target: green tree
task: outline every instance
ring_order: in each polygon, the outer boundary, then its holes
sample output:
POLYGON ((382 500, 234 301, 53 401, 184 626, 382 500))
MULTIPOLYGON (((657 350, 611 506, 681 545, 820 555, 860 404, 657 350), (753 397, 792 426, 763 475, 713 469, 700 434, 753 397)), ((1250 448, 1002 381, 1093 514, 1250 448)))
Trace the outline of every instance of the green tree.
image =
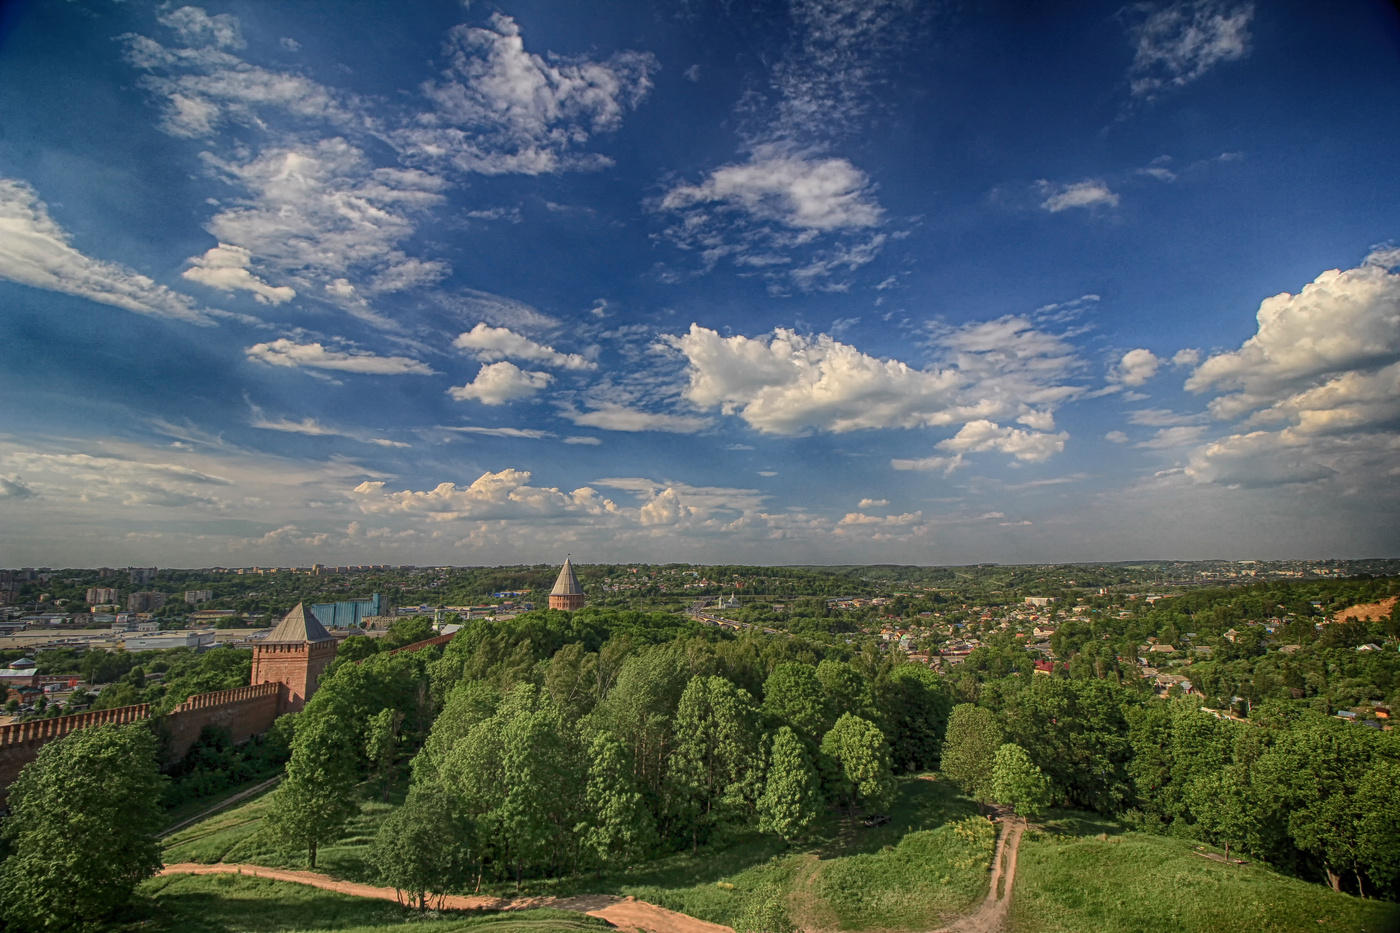
POLYGON ((940 766, 941 771, 971 797, 982 803, 991 802, 994 798, 992 791, 994 758, 997 750, 1004 742, 1003 733, 994 713, 982 707, 964 703, 954 707, 949 717, 940 766))
POLYGON ((1017 814, 1024 818, 1034 818, 1044 811, 1050 802, 1051 782, 1031 760, 1024 750, 1014 743, 1005 743, 996 750, 993 769, 993 793, 998 801, 1012 807, 1017 814))
POLYGON ((606 732, 597 734, 590 747, 585 797, 587 818, 583 828, 583 843, 598 864, 624 866, 646 855, 657 843, 655 821, 635 783, 632 766, 627 760, 626 750, 616 736, 606 732))
POLYGON ((760 831, 775 833, 787 841, 799 838, 818 818, 820 807, 820 787, 815 769, 801 741, 790 727, 782 726, 773 736, 770 757, 762 794, 757 803, 760 831))
POLYGON ((786 662, 777 665, 764 683, 763 714, 774 723, 788 726, 813 749, 816 745, 835 720, 830 715, 825 693, 812 665, 795 662, 786 662))
POLYGON ((897 667, 876 682, 875 695, 885 729, 889 737, 894 767, 902 773, 937 768, 948 718, 952 705, 952 694, 946 682, 929 668, 906 663, 897 667))
POLYGON ((400 710, 385 708, 367 719, 365 730, 365 755, 370 765, 373 778, 380 783, 384 800, 388 799, 395 766, 397 762, 401 727, 405 716, 400 710))
POLYGON ((753 783, 758 776, 759 736, 757 728, 757 711, 749 694, 722 676, 698 676, 691 679, 678 704, 675 722, 677 745, 669 760, 673 810, 681 821, 689 821, 693 847, 700 837, 717 823, 757 797, 753 783))
POLYGON ((360 749, 356 747, 357 730, 348 727, 343 718, 327 713, 317 715, 308 707, 297 724, 284 780, 272 797, 272 806, 265 824, 266 830, 286 848, 303 847, 307 853, 309 866, 314 869, 320 843, 333 839, 356 809, 354 787, 358 780, 360 749))
POLYGON ((101 726, 82 729, 44 746, 32 763, 25 767, 9 790, 10 817, 4 823, 4 836, 12 853, 0 868, 0 911, 12 930, 68 929, 108 919, 128 902, 136 885, 159 870, 161 863, 156 837, 162 818, 160 802, 163 782, 156 765, 157 743, 149 727, 140 724, 128 726, 101 726))
POLYGON ((892 804, 894 787, 890 754, 883 732, 873 722, 845 713, 822 739, 821 752, 835 764, 838 781, 837 790, 850 806, 859 804, 878 812, 892 804))
POLYGON ((409 895, 409 902, 424 911, 428 906, 430 894, 440 894, 464 886, 469 881, 474 847, 474 829, 470 820, 450 796, 414 792, 385 819, 369 847, 368 860, 379 881, 409 895))
POLYGON ((1219 770, 1205 772, 1194 779, 1187 787, 1184 794, 1185 800, 1195 818, 1198 829, 1205 838, 1222 845, 1228 861, 1232 842, 1238 847, 1249 836, 1254 823, 1254 812, 1250 802, 1247 769, 1242 765, 1234 764, 1219 770))

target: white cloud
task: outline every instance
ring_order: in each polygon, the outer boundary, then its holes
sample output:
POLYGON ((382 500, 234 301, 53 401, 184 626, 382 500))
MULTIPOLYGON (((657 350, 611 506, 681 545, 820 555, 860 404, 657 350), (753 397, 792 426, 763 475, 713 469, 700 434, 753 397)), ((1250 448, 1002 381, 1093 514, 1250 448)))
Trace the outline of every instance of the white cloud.
POLYGON ((867 176, 846 159, 805 153, 777 143, 757 146, 745 162, 719 167, 698 183, 673 186, 655 205, 657 210, 676 216, 664 235, 681 249, 696 256, 705 271, 726 260, 741 271, 769 279, 772 290, 792 285, 803 290, 845 290, 850 284, 833 278, 839 273, 849 273, 873 261, 886 243, 886 234, 870 232, 883 222, 883 211, 867 176))
POLYGON ((1127 434, 1120 430, 1111 430, 1104 435, 1104 439, 1116 444, 1123 444, 1128 442, 1129 438, 1127 434))
POLYGON ((175 31, 180 40, 189 46, 210 45, 221 48, 240 49, 246 45, 241 33, 241 28, 237 18, 229 14, 210 15, 198 7, 185 6, 162 14, 158 18, 159 22, 175 31))
POLYGON ((0 278, 36 288, 72 295, 133 312, 209 325, 211 313, 197 307, 194 301, 123 265, 91 258, 70 245, 70 237, 51 217, 45 204, 27 183, 14 179, 0 178, 0 278))
POLYGON ((591 370, 597 368, 597 364, 579 354, 562 354, 548 346, 540 344, 505 327, 491 327, 483 322, 475 325, 472 330, 459 335, 453 342, 454 347, 471 351, 480 359, 487 361, 501 360, 509 357, 526 360, 571 370, 591 370))
POLYGON ((1151 438, 1140 442, 1134 446, 1144 449, 1161 449, 1172 450, 1182 448, 1199 442, 1205 430, 1205 426, 1195 425, 1179 425, 1159 428, 1151 438))
POLYGON ((727 414, 738 413, 750 426, 764 433, 790 435, 815 430, 839 432, 868 428, 947 424, 957 417, 959 377, 951 371, 922 371, 895 360, 878 360, 823 334, 811 339, 780 327, 770 338, 722 337, 713 330, 692 323, 689 332, 670 341, 685 354, 690 367, 686 399, 702 407, 718 406, 727 414))
POLYGON ((877 516, 858 512, 848 513, 838 522, 838 526, 864 525, 901 526, 919 523, 923 520, 923 514, 920 510, 910 513, 904 513, 896 515, 877 516))
POLYGON ((1285 292, 1262 301, 1257 312, 1258 331, 1237 350, 1212 355, 1199 365, 1185 384, 1194 393, 1217 387, 1237 390, 1212 401, 1211 412, 1226 419, 1273 403, 1281 394, 1311 387, 1319 377, 1386 365, 1400 358, 1400 276, 1379 265, 1364 263, 1354 269, 1325 271, 1295 295, 1285 292))
POLYGON ((296 368, 302 367, 343 372, 381 375, 432 375, 435 371, 422 362, 408 358, 395 356, 385 357, 362 351, 343 351, 326 349, 319 341, 301 345, 285 337, 274 341, 255 344, 244 351, 250 360, 274 366, 296 368))
POLYGON ((935 447, 950 453, 917 459, 896 458, 891 460, 891 468, 898 470, 928 471, 937 470, 950 473, 965 465, 965 454, 994 451, 1009 455, 1022 462, 1041 462, 1062 451, 1069 435, 1065 432, 1050 434, 1002 426, 986 419, 978 419, 967 423, 952 437, 939 442, 935 447))
POLYGON ((1110 190, 1103 181, 1090 179, 1070 184, 1056 184, 1042 179, 1036 183, 1037 192, 1043 199, 1040 205, 1044 210, 1055 213, 1074 208, 1117 207, 1120 199, 1118 195, 1110 190))
POLYGON ((549 385, 554 377, 544 372, 522 370, 511 363, 503 361, 482 366, 473 381, 462 386, 448 388, 448 394, 454 399, 460 401, 476 400, 488 405, 497 405, 534 395, 549 385))
POLYGON ((1400 275, 1389 270, 1400 257, 1374 253, 1354 269, 1325 271, 1296 294, 1282 293, 1260 302, 1257 331, 1236 350, 1214 354, 1199 364, 1185 384, 1191 392, 1223 391, 1208 403, 1209 412, 1219 420, 1244 420, 1235 433, 1197 449, 1191 456, 1185 474, 1199 482, 1252 486, 1336 480, 1337 490, 1370 488, 1377 476, 1395 474, 1400 437, 1400 275))
POLYGON ((185 278, 224 291, 245 290, 251 292, 259 303, 277 305, 291 300, 296 294, 296 290, 288 286, 272 286, 256 276, 248 268, 251 258, 250 252, 244 248, 221 243, 207 251, 203 256, 190 259, 192 265, 181 274, 185 278))
POLYGON ((443 261, 412 258, 394 259, 391 265, 377 272, 367 288, 372 293, 389 293, 405 291, 434 284, 446 277, 451 271, 450 265, 443 261))
POLYGON ((1059 381, 1081 365, 1065 339, 1039 330, 1025 318, 1009 318, 934 331, 934 339, 945 366, 918 369, 898 360, 874 358, 825 334, 808 337, 780 327, 766 337, 721 336, 715 331, 693 323, 687 333, 666 340, 685 355, 689 365, 686 398, 700 407, 717 407, 726 414, 737 414, 750 426, 764 433, 790 435, 816 431, 840 432, 874 428, 945 426, 982 418, 1009 416, 1038 429, 1053 427, 1052 407, 1084 391, 1059 381))
POLYGON ((916 45, 920 37, 919 21, 927 8, 910 0, 792 0, 787 9, 793 28, 788 51, 773 67, 772 84, 778 98, 775 115, 766 110, 754 116, 763 122, 756 130, 760 135, 824 140, 860 133, 870 112, 881 106, 886 85, 891 81, 889 60, 904 47, 916 45))
POLYGON ((858 509, 882 508, 889 505, 889 500, 885 499, 863 498, 858 503, 858 509))
MULTIPOLYGON (((343 281, 349 273, 378 275, 370 291, 396 290, 431 281, 446 272, 446 264, 407 259, 395 246, 415 231, 413 215, 442 202, 444 181, 421 171, 372 167, 361 150, 337 137, 311 145, 270 148, 248 161, 225 160, 206 153, 205 161, 224 181, 247 192, 237 205, 218 211, 205 226, 222 243, 246 250, 260 264, 304 285, 313 282, 352 313, 362 310, 363 301, 354 292, 354 282, 343 281)), ((385 323, 370 314, 360 313, 374 324, 385 323)))
POLYGON ((1030 462, 1042 461, 1063 450, 1068 433, 1049 434, 1005 427, 984 419, 979 419, 965 424, 954 437, 942 441, 936 446, 959 455, 973 452, 996 451, 1008 454, 1019 460, 1030 462))
POLYGON ((1128 412, 1128 421, 1135 425, 1151 427, 1167 427, 1196 424, 1206 419, 1203 414, 1186 414, 1175 412, 1165 409, 1138 409, 1128 412))
POLYGON ((266 417, 258 406, 252 406, 252 415, 249 424, 252 428, 313 436, 343 437, 376 446, 392 448, 410 448, 410 444, 370 435, 364 432, 331 427, 309 417, 298 420, 266 417))
POLYGON ((1250 40, 1249 29, 1254 10, 1253 3, 1231 3, 1226 0, 1180 0, 1172 3, 1129 7, 1127 12, 1138 20, 1130 25, 1129 34, 1135 45, 1134 59, 1129 72, 1130 87, 1134 96, 1151 99, 1163 90, 1184 86, 1198 79, 1218 64, 1243 58, 1247 54, 1250 40))
POLYGON ((563 439, 564 444, 587 446, 599 446, 603 443, 599 438, 588 436, 568 436, 563 439))
POLYGON ((466 487, 446 481, 429 490, 387 491, 385 481, 364 481, 352 490, 352 501, 365 513, 396 513, 425 518, 432 521, 472 520, 476 521, 527 518, 594 518, 617 512, 617 506, 586 485, 567 493, 555 487, 530 486, 531 472, 505 468, 498 472, 486 472, 466 487))
POLYGON ((727 165, 715 170, 700 185, 680 185, 668 191, 660 205, 665 210, 683 210, 699 204, 715 204, 762 220, 776 222, 797 230, 820 231, 872 227, 880 222, 882 212, 874 197, 868 177, 848 161, 840 158, 806 158, 769 148, 758 151, 747 163, 727 165))
POLYGON ((620 405, 604 405, 594 410, 582 411, 565 410, 561 413, 576 425, 623 432, 635 432, 656 431, 670 433, 690 434, 704 431, 712 422, 706 417, 646 411, 620 405))
POLYGON ((651 54, 624 50, 605 60, 540 55, 526 51, 520 28, 510 16, 495 12, 486 28, 459 25, 449 32, 444 51, 450 63, 437 82, 426 82, 421 89, 434 108, 391 136, 408 157, 451 164, 460 171, 488 174, 539 174, 600 167, 611 163, 601 155, 576 152, 595 134, 617 130, 625 113, 638 105, 651 88, 651 74, 659 67, 651 54))
POLYGON ((1178 367, 1193 367, 1198 364, 1200 357, 1200 351, 1194 348, 1185 348, 1178 351, 1172 356, 1171 361, 1172 365, 1178 367))
POLYGON ((1113 381, 1124 386, 1135 387, 1143 385, 1155 376, 1162 361, 1149 349, 1137 348, 1126 352, 1114 367, 1110 377, 1113 381))
POLYGON ((489 436, 528 439, 542 439, 555 436, 550 432, 536 429, 525 429, 509 427, 461 426, 447 426, 443 429, 454 432, 489 436))

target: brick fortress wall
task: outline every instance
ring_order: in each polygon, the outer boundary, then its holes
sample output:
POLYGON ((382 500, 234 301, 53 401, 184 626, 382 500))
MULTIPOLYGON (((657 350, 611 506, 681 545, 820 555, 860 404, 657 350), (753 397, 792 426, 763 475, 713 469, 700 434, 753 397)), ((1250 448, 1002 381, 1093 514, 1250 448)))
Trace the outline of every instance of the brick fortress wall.
MULTIPOLYGON (((236 744, 266 731, 280 714, 302 708, 308 683, 313 685, 335 654, 335 642, 325 642, 309 646, 287 645, 288 652, 266 652, 267 648, 284 646, 263 646, 261 667, 256 659, 252 679, 261 681, 243 687, 192 696, 164 716, 152 720, 148 703, 0 726, 0 803, 8 788, 25 765, 34 760, 42 746, 73 731, 90 726, 148 721, 168 732, 167 765, 182 758, 207 724, 228 728, 236 744), (293 707, 293 687, 298 691, 293 707), (286 676, 291 683, 276 678, 286 676)), ((455 636, 446 634, 398 648, 395 652, 414 651, 435 645, 444 645, 455 636)))

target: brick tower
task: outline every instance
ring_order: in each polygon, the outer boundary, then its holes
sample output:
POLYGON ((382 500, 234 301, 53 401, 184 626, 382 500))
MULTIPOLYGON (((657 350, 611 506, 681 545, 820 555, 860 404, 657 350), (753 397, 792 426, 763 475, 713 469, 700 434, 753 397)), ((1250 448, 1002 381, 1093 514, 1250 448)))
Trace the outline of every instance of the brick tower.
POLYGON ((582 608, 585 602, 585 595, 574 570, 570 558, 567 557, 549 597, 548 608, 569 611, 582 608))
POLYGON ((337 643, 311 611, 298 602, 263 642, 254 645, 251 683, 277 682, 284 686, 279 706, 279 713, 300 711, 316 689, 317 680, 336 654, 337 643))

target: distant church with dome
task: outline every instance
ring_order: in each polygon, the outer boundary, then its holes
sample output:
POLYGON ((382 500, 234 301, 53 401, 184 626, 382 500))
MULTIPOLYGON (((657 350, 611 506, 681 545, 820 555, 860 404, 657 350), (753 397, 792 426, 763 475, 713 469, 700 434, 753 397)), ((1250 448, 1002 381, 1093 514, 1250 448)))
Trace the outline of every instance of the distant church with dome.
POLYGON ((548 599, 548 608, 567 611, 572 611, 583 607, 585 603, 585 595, 569 556, 567 556, 548 599))

